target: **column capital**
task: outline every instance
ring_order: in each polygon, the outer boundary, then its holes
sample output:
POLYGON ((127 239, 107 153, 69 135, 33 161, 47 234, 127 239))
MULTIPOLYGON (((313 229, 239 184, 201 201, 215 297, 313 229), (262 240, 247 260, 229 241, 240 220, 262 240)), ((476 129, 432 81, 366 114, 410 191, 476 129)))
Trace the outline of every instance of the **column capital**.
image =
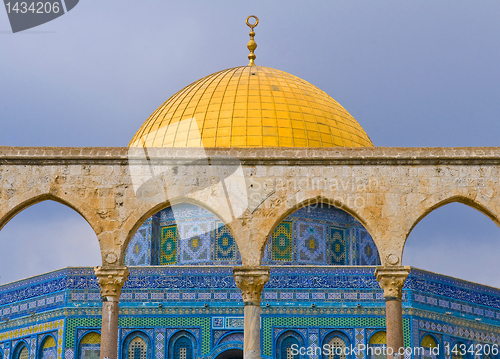
POLYGON ((108 301, 118 301, 121 294, 121 290, 123 286, 128 278, 130 273, 126 266, 122 266, 118 267, 94 267, 95 274, 98 280, 99 285, 101 288, 101 296, 106 297, 108 301))
POLYGON ((388 300, 402 300, 402 289, 410 270, 410 266, 388 266, 386 267, 377 267, 375 271, 375 275, 378 282, 380 286, 384 291, 384 297, 388 300))
POLYGON ((241 291, 243 299, 245 305, 249 305, 260 306, 261 298, 261 294, 264 286, 270 278, 270 267, 248 267, 242 266, 242 267, 233 267, 233 275, 237 286, 241 291))

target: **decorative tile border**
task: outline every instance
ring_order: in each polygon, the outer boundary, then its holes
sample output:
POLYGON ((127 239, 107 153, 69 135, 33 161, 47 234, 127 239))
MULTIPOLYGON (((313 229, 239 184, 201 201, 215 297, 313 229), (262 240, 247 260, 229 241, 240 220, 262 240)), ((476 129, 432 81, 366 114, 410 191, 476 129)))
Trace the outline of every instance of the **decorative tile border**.
POLYGON ((28 336, 34 334, 50 331, 60 328, 63 328, 64 324, 64 319, 54 321, 37 324, 22 328, 15 329, 5 332, 0 333, 0 341, 10 340, 28 336))
MULTIPOLYGON (((122 315, 119 319, 119 328, 161 328, 172 327, 177 328, 196 327, 201 329, 201 349, 202 355, 207 355, 210 351, 210 336, 211 318, 208 316, 189 316, 185 315, 181 317, 156 316, 152 317, 131 317, 122 315)), ((75 344, 75 339, 76 329, 80 327, 101 327, 101 317, 69 317, 66 322, 66 327, 65 344, 66 348, 74 348, 75 344)))
MULTIPOLYGON (((57 330, 57 359, 62 359, 63 343, 63 337, 64 319, 54 321, 37 324, 22 328, 15 329, 8 331, 0 333, 0 341, 10 340, 17 339, 29 336, 40 333, 53 331, 57 330)), ((28 341, 30 348, 30 355, 33 359, 36 355, 37 339, 35 335, 29 339, 25 339, 28 341)))
POLYGON ((431 331, 471 340, 475 340, 488 343, 495 344, 500 344, 500 334, 489 333, 484 331, 471 329, 471 328, 446 324, 438 323, 426 320, 418 320, 418 328, 421 330, 431 331))

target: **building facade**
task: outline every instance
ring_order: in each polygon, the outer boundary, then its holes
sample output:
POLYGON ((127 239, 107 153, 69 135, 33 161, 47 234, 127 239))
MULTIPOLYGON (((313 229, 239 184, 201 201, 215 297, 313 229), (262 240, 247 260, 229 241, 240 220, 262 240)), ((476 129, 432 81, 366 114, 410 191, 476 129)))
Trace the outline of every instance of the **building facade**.
MULTIPOLYGON (((230 266, 176 266, 131 266, 129 279, 122 292, 119 323, 118 354, 120 358, 221 358, 242 357, 244 321, 243 303, 240 291, 236 286, 230 266)), ((365 358, 377 356, 376 348, 386 345, 384 295, 374 275, 374 266, 289 266, 271 266, 271 274, 262 296, 262 356, 270 358, 288 358, 293 344, 306 348, 302 355, 298 354, 293 358, 329 358, 328 352, 316 350, 325 344, 350 348, 357 347, 359 352, 346 355, 347 358, 365 358)), ((0 291, 2 316, 0 346, 4 358, 95 359, 99 357, 102 319, 102 302, 99 285, 92 268, 67 268, 2 286, 0 291)), ((500 342, 500 290, 412 268, 403 289, 403 322, 405 347, 449 346, 479 344, 492 346, 500 342)), ((424 353, 413 357, 451 358, 454 354, 441 351, 439 355, 424 353)), ((469 352, 463 358, 475 358, 469 352)))

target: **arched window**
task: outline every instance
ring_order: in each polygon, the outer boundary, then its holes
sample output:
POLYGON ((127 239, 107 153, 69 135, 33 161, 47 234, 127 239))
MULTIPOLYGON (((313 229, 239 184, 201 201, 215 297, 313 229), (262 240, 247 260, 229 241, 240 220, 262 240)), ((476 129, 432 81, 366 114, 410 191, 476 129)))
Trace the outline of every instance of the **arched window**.
POLYGON ((378 331, 373 334, 370 338, 369 342, 368 355, 370 359, 385 359, 386 357, 384 349, 387 345, 386 332, 384 331, 378 331))
POLYGON ((57 347, 56 342, 52 336, 48 334, 43 340, 41 347, 40 346, 39 357, 41 359, 56 359, 57 355, 56 348, 57 347))
POLYGON ((459 341, 457 342, 451 346, 450 351, 451 351, 452 359, 467 359, 467 350, 470 348, 464 343, 459 341))
POLYGON ((85 335, 80 341, 79 346, 79 359, 99 359, 100 355, 100 351, 101 335, 96 332, 90 332, 85 335))
POLYGON ((322 348, 327 350, 322 351, 323 355, 323 359, 345 359, 349 357, 346 354, 346 347, 349 347, 350 341, 348 337, 343 333, 339 331, 333 331, 323 338, 322 348))
POLYGON ((304 341, 302 337, 296 331, 289 330, 280 335, 276 343, 276 349, 277 353, 276 358, 279 359, 300 359, 300 354, 297 349, 304 347, 304 341))
POLYGON ((29 352, 26 346, 24 346, 21 350, 19 354, 19 359, 29 359, 29 352))
POLYGON ((128 343, 127 358, 128 359, 147 359, 147 344, 145 340, 141 337, 140 336, 136 336, 128 343))
POLYGON ((435 353, 435 352, 431 349, 439 347, 438 346, 436 339, 432 336, 428 334, 422 338, 421 343, 421 347, 424 348, 424 352, 422 356, 422 359, 437 359, 438 356, 435 353))
POLYGON ((22 342, 17 346, 14 353, 13 358, 18 359, 28 359, 30 358, 30 354, 27 346, 26 343, 22 342))
POLYGON ((193 335, 186 331, 179 331, 171 337, 169 344, 169 359, 194 359, 196 356, 196 341, 193 335))
POLYGON ((242 332, 235 332, 224 336, 219 342, 218 345, 230 342, 243 342, 244 340, 244 333, 242 332))
POLYGON ((299 343, 297 339, 291 336, 285 338, 281 344, 281 351, 280 349, 281 355, 281 359, 296 359, 300 356, 298 354, 294 355, 293 347, 294 343, 297 347, 299 347, 299 343))
POLYGON ((178 338, 175 343, 174 346, 174 359, 192 359, 193 357, 193 351, 192 344, 191 340, 184 336, 178 338))
POLYGON ((335 336, 330 339, 328 343, 329 347, 329 354, 326 359, 346 359, 346 350, 345 352, 346 345, 345 341, 340 337, 339 336, 335 336))

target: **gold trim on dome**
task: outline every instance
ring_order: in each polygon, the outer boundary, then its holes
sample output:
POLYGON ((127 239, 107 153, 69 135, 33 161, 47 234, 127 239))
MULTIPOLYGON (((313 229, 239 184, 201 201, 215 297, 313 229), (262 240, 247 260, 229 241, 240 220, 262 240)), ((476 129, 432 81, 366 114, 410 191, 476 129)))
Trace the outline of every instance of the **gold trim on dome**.
POLYGON ((336 101, 320 89, 305 81, 288 73, 270 68, 253 65, 232 68, 212 74, 189 85, 172 96, 149 117, 137 132, 128 146, 134 147, 372 147, 373 145, 367 134, 355 119, 336 101))

